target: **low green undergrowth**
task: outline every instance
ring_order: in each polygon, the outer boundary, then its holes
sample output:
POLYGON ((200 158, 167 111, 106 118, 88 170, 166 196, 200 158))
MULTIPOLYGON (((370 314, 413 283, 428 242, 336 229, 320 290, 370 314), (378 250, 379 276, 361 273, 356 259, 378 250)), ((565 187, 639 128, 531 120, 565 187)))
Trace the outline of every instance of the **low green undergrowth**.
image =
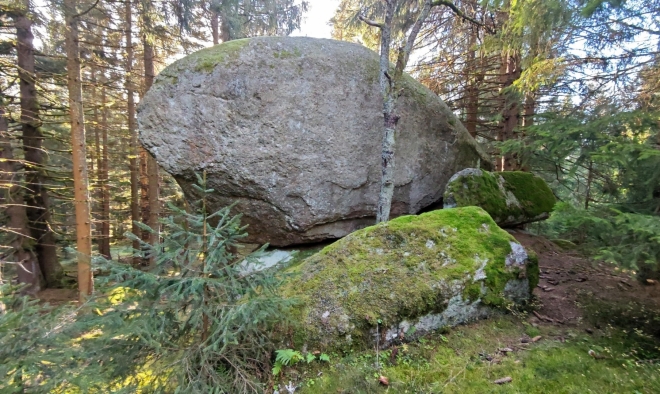
MULTIPOLYGON (((413 393, 660 393, 660 367, 648 352, 642 359, 635 351, 638 343, 626 331, 613 326, 598 330, 591 335, 582 330, 559 327, 534 327, 511 316, 458 328, 450 332, 426 337, 418 342, 399 346, 394 357, 391 349, 378 352, 381 369, 377 368, 376 351, 349 354, 343 358, 332 357, 330 365, 324 368, 318 366, 300 369, 298 383, 302 393, 378 393, 382 392, 413 393), (543 338, 535 343, 521 344, 521 338, 539 336, 543 338), (511 384, 497 385, 492 382, 503 377, 512 377, 511 384), (380 375, 388 379, 389 387, 379 382, 380 375), (515 352, 504 354, 498 350, 509 347, 515 352)), ((282 381, 291 380, 289 376, 283 376, 282 381)), ((659 349, 654 356, 660 355, 659 349)))

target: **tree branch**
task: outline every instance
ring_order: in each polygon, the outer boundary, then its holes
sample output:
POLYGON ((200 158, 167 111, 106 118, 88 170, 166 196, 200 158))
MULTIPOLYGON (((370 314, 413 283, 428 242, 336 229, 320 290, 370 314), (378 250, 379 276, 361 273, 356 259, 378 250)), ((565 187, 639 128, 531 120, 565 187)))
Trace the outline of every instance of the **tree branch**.
POLYGON ((383 25, 382 23, 379 23, 368 19, 361 15, 359 15, 358 18, 363 22, 370 26, 376 27, 380 29, 382 29, 383 25))
POLYGON ((495 31, 475 19, 468 16, 461 10, 451 1, 445 0, 436 0, 431 3, 431 7, 445 6, 449 8, 455 14, 459 17, 472 23, 487 30, 490 33, 494 35, 495 31))
POLYGON ((96 2, 89 8, 85 11, 77 14, 72 17, 72 19, 78 18, 85 15, 94 9, 99 4, 100 0, 96 0, 96 2))

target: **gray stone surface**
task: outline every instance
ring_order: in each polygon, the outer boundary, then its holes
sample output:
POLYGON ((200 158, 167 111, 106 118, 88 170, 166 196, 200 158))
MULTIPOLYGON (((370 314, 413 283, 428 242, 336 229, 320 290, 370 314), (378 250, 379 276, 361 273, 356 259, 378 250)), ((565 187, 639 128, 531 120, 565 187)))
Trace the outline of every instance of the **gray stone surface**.
MULTIPOLYGON (((382 136, 382 105, 378 82, 378 54, 362 46, 339 41, 307 38, 265 37, 234 41, 197 52, 172 64, 162 72, 139 106, 138 115, 141 143, 180 184, 187 198, 194 199, 194 172, 206 171, 210 187, 216 189, 209 203, 213 210, 236 202, 235 210, 244 214, 243 223, 249 225, 249 242, 269 242, 277 247, 342 237, 357 229, 374 223, 380 178, 380 151, 382 136)), ((489 164, 489 160, 451 111, 437 96, 407 75, 398 107, 401 118, 398 127, 396 149, 395 191, 392 210, 393 216, 414 213, 440 200, 450 176, 463 168, 489 164)))

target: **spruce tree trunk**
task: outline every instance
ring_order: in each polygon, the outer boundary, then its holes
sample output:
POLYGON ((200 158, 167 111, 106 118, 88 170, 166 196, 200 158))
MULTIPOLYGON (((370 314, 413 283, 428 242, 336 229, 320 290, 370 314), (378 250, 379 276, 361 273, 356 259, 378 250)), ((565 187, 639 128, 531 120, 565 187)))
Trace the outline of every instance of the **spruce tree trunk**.
POLYGON ((225 9, 219 16, 220 16, 220 26, 221 30, 220 34, 222 42, 227 42, 232 40, 231 29, 226 11, 225 9))
POLYGON ((99 246, 99 253, 107 259, 112 259, 110 247, 110 206, 109 183, 109 170, 108 147, 108 114, 106 88, 104 84, 101 93, 102 111, 101 134, 101 141, 102 147, 101 158, 99 168, 99 178, 101 193, 101 213, 100 217, 101 223, 99 246))
POLYGON ((211 22, 212 34, 213 42, 214 46, 219 44, 219 15, 216 11, 212 11, 211 22))
POLYGON ((20 99, 24 157, 26 162, 25 179, 25 193, 24 197, 31 236, 36 243, 34 250, 37 256, 41 270, 46 281, 46 286, 58 286, 62 272, 62 268, 58 260, 54 234, 51 229, 51 220, 48 191, 43 187, 44 181, 44 174, 43 135, 40 130, 39 107, 37 99, 34 49, 33 45, 32 22, 28 16, 30 8, 29 0, 23 0, 25 12, 17 15, 15 21, 17 36, 16 48, 17 52, 18 73, 20 81, 20 99))
POLYGON ((77 0, 64 0, 64 4, 66 24, 66 42, 69 102, 69 110, 71 126, 72 156, 74 187, 74 201, 76 221, 76 229, 78 268, 78 284, 80 301, 83 302, 93 291, 93 285, 91 263, 92 244, 91 239, 91 223, 87 165, 86 158, 85 127, 82 100, 82 89, 76 5, 77 0))
MULTIPOLYGON (((140 214, 140 164, 141 153, 139 144, 135 119, 135 101, 134 96, 135 92, 132 80, 133 65, 134 53, 132 41, 132 0, 126 0, 125 14, 126 30, 125 28, 126 52, 126 64, 125 68, 126 80, 125 86, 127 93, 127 108, 128 126, 131 147, 129 163, 130 173, 131 201, 130 202, 132 227, 131 232, 136 235, 140 236, 140 229, 135 223, 141 221, 140 214)), ((140 264, 140 259, 134 256, 132 264, 136 266, 140 264)), ((139 247, 139 241, 133 241, 133 249, 137 250, 139 247)))
POLYGON ((523 130, 530 127, 534 125, 534 118, 536 110, 536 98, 534 92, 527 92, 525 95, 525 100, 523 108, 523 115, 522 124, 523 130))
MULTIPOLYGON (((143 192, 146 192, 146 196, 143 195, 143 220, 154 232, 143 234, 143 240, 155 245, 159 240, 159 223, 158 221, 160 212, 159 193, 159 169, 155 158, 143 149, 145 161, 146 179, 146 189, 143 185, 143 192)), ((144 94, 151 88, 155 77, 154 56, 154 48, 146 32, 143 32, 144 66, 144 94)), ((146 29, 150 29, 151 22, 146 11, 143 15, 143 25, 146 29)), ((154 262, 154 258, 152 257, 149 262, 151 266, 154 262)))
MULTIPOLYGON (((501 112, 502 118, 498 132, 498 141, 503 142, 513 139, 515 136, 514 132, 519 123, 520 113, 518 98, 514 93, 505 91, 511 87, 516 80, 520 77, 521 72, 519 55, 514 50, 507 50, 502 55, 502 61, 500 71, 501 91, 501 112)), ((500 155, 497 164, 497 171, 510 171, 519 169, 519 164, 515 156, 511 154, 500 155)))
MULTIPOLYGON (((26 284, 25 293, 34 294, 43 288, 44 282, 39 262, 33 248, 34 244, 30 236, 26 209, 19 177, 19 166, 14 160, 12 144, 8 129, 8 121, 4 108, 4 103, 0 103, 0 142, 0 184, 7 186, 0 196, 0 204, 5 205, 5 211, 8 221, 6 230, 11 238, 9 245, 11 253, 3 259, 15 264, 19 283, 26 284)), ((3 305, 0 305, 0 314, 2 311, 3 305)), ((3 254, 7 251, 3 250, 3 254)))
POLYGON ((466 106, 466 120, 465 125, 467 130, 472 137, 476 138, 477 133, 479 98, 479 85, 483 77, 483 72, 477 69, 476 51, 475 47, 477 38, 477 30, 473 26, 468 39, 468 47, 466 64, 465 79, 467 85, 465 90, 466 106))
POLYGON ((94 174, 90 181, 93 192, 89 194, 92 200, 91 205, 91 215, 94 224, 92 234, 94 240, 95 238, 99 251, 101 248, 101 233, 100 229, 101 203, 102 198, 100 185, 101 175, 101 167, 102 163, 101 154, 100 121, 98 101, 98 93, 97 91, 98 81, 96 77, 97 71, 97 66, 92 63, 90 72, 91 92, 91 101, 93 104, 93 120, 91 128, 93 132, 94 142, 94 149, 88 149, 91 158, 89 165, 89 174, 94 174))

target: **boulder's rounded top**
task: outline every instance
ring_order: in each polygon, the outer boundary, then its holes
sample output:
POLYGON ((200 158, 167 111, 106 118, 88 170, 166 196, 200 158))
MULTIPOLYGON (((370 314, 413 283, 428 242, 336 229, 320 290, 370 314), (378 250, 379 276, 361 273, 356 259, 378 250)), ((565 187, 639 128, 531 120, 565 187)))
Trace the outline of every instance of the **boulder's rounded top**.
POLYGON ((156 83, 166 81, 172 76, 184 72, 200 72, 210 73, 217 67, 247 62, 251 62, 257 58, 262 59, 269 57, 278 61, 293 60, 306 57, 317 57, 337 60, 337 56, 346 56, 354 60, 356 56, 367 59, 378 60, 378 54, 359 44, 329 39, 302 37, 255 37, 230 41, 217 45, 199 50, 175 62, 166 68, 160 75, 167 78, 157 78, 156 83))

